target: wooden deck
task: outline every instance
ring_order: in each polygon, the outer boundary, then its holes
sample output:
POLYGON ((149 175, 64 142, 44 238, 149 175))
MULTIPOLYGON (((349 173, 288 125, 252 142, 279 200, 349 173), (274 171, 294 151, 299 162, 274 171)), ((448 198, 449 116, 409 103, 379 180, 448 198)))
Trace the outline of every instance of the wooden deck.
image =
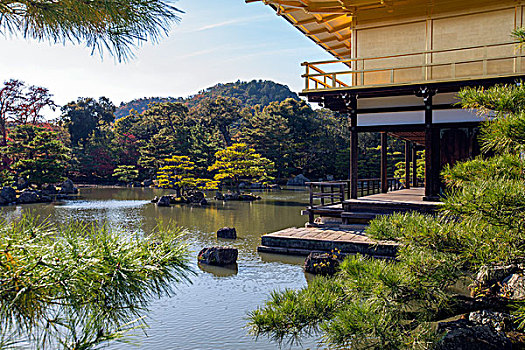
POLYGON ((328 227, 290 228, 262 236, 262 244, 258 249, 259 252, 295 255, 308 255, 311 251, 328 252, 337 250, 344 254, 360 254, 383 258, 392 258, 396 255, 398 244, 394 242, 377 242, 367 237, 364 233, 366 225, 353 225, 355 226, 344 229, 333 227, 328 227))
MULTIPOLYGON (((338 218, 339 226, 334 226, 309 222, 305 228, 289 228, 262 236, 262 245, 258 248, 259 252, 295 255, 308 255, 311 251, 329 252, 336 249, 345 254, 362 254, 377 257, 391 258, 396 256, 398 244, 391 242, 376 242, 365 235, 365 229, 371 220, 380 215, 386 215, 396 212, 416 211, 426 213, 434 213, 443 203, 423 201, 424 188, 412 188, 361 197, 357 199, 346 200, 341 204, 333 204, 317 208, 316 214, 326 217, 338 218)), ((308 208, 303 214, 311 214, 308 208)))
POLYGON ((404 189, 390 192, 371 195, 358 198, 359 199, 344 201, 347 202, 359 201, 366 202, 378 202, 388 204, 414 204, 426 206, 432 206, 441 205, 441 202, 437 202, 425 201, 423 199, 425 195, 425 188, 411 188, 409 189, 404 189))

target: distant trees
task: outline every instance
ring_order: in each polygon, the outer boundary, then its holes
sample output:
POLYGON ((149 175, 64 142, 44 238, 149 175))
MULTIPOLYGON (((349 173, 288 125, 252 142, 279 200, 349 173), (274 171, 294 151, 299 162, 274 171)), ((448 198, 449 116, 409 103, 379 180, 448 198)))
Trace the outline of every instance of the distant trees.
POLYGON ((164 165, 157 171, 157 182, 159 187, 173 189, 176 191, 177 197, 181 197, 197 190, 209 190, 218 188, 218 182, 203 178, 199 178, 197 174, 195 174, 195 163, 191 161, 189 157, 185 156, 172 156, 163 160, 164 165))
POLYGON ((207 169, 212 172, 217 172, 213 179, 223 182, 228 182, 239 191, 239 185, 242 180, 249 181, 267 182, 275 179, 271 176, 274 171, 274 163, 258 154, 251 148, 247 145, 242 143, 236 143, 231 146, 219 151, 215 154, 216 160, 214 164, 207 169))
MULTIPOLYGON (((4 84, 0 89, 0 147, 5 147, 7 144, 8 125, 10 124, 14 126, 18 125, 22 125, 30 123, 34 124, 40 122, 42 117, 40 113, 44 108, 49 108, 54 110, 56 106, 48 89, 37 86, 27 86, 23 81, 12 79, 4 82, 4 84)), ((6 169, 9 160, 4 155, 1 160, 2 163, 0 168, 6 169)))
POLYGON ((12 162, 11 169, 19 176, 26 177, 30 182, 40 186, 46 183, 55 183, 62 180, 69 161, 69 150, 58 138, 58 134, 52 130, 37 126, 28 124, 16 126, 9 134, 9 141, 7 146, 2 149, 12 162))
MULTIPOLYGON (((76 181, 93 182, 113 181, 121 176, 112 176, 119 166, 133 167, 138 173, 137 180, 152 179, 164 164, 164 160, 175 154, 188 157, 195 163, 195 171, 199 178, 210 178, 214 175, 209 169, 216 160, 214 156, 217 152, 238 143, 244 143, 256 152, 273 163, 276 177, 282 179, 302 173, 313 179, 331 176, 341 179, 348 177, 349 146, 347 129, 348 117, 323 109, 314 110, 305 102, 298 99, 288 88, 272 82, 254 81, 218 85, 205 91, 202 96, 185 99, 171 99, 167 102, 152 103, 141 113, 133 111, 121 118, 115 119, 116 106, 107 98, 79 98, 61 107, 62 114, 53 127, 60 132, 56 137, 71 151, 67 175, 76 181), (269 96, 285 100, 264 102, 262 98, 262 90, 269 90, 269 96), (247 105, 253 102, 261 102, 265 105, 247 105), (226 96, 218 96, 219 92, 224 92, 226 96)), ((9 129, 21 124, 41 123, 40 112, 43 108, 55 106, 46 88, 26 87, 22 82, 11 80, 0 93, 0 129, 3 135, 0 144, 6 144, 9 129)), ((373 149, 379 142, 378 137, 364 133, 359 137, 360 157, 360 177, 379 177, 378 151, 373 149)), ((399 147, 392 140, 388 150, 394 154, 399 147)), ((3 169, 7 169, 9 161, 3 152, 3 169)), ((391 157, 391 167, 401 159, 391 157)), ((10 174, 4 172, 2 178, 10 178, 10 174)))
POLYGON ((238 99, 243 107, 252 108, 257 105, 264 107, 273 102, 281 102, 289 98, 300 100, 298 95, 290 90, 287 86, 270 81, 258 80, 253 80, 249 82, 240 81, 229 83, 216 85, 201 91, 196 94, 185 99, 181 98, 165 97, 156 97, 136 99, 120 105, 115 114, 117 120, 126 116, 133 110, 140 114, 149 108, 150 104, 167 102, 171 103, 178 102, 184 102, 190 109, 200 104, 203 99, 209 99, 213 100, 219 97, 228 97, 238 99))
POLYGON ((125 165, 119 165, 114 170, 112 176, 116 178, 118 179, 116 180, 123 182, 128 183, 138 178, 139 173, 135 166, 125 165))

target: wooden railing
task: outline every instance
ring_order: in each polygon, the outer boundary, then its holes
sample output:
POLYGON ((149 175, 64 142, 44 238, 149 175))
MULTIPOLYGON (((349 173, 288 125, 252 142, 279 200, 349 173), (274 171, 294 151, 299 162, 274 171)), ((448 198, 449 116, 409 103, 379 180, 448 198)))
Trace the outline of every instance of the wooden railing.
MULTIPOLYGON (((381 180, 378 178, 373 178, 369 179, 358 179, 358 193, 361 196, 366 196, 380 193, 382 189, 381 184, 381 180)), ((388 191, 394 191, 399 190, 404 188, 401 177, 392 177, 387 179, 388 187, 388 191)))
POLYGON ((345 199, 345 188, 347 187, 348 181, 329 181, 327 182, 310 182, 306 184, 309 186, 310 200, 310 208, 320 207, 326 206, 329 201, 329 205, 335 205, 343 203, 345 199), (320 200, 320 204, 316 204, 316 200, 320 200))
MULTIPOLYGON (((316 208, 340 204, 350 198, 349 193, 349 180, 343 180, 341 181, 311 182, 305 183, 309 188, 309 208, 316 208)), ((362 196, 366 196, 376 194, 381 192, 381 180, 378 178, 373 178, 369 179, 358 179, 358 193, 362 196)), ((400 177, 392 177, 387 179, 388 183, 388 191, 396 191, 404 188, 404 184, 402 182, 400 177)))
POLYGON ((460 48, 441 50, 433 50, 385 56, 356 58, 352 59, 311 62, 301 63, 306 69, 306 73, 302 76, 305 80, 305 91, 348 88, 405 83, 418 83, 453 80, 466 77, 457 73, 458 67, 479 63, 482 69, 476 69, 474 74, 468 74, 469 79, 516 75, 525 72, 525 67, 522 66, 523 50, 516 47, 516 41, 496 44, 472 46, 460 48), (512 67, 496 73, 490 72, 489 63, 498 61, 502 62, 512 60, 512 67), (405 61, 409 60, 422 62, 417 64, 408 64, 404 63, 391 65, 388 60, 405 61), (379 73, 385 74, 389 78, 371 79, 369 77, 379 73), (409 80, 400 78, 398 73, 410 71, 409 80), (512 52, 512 54, 498 54, 505 49, 512 52), (473 58, 463 59, 458 57, 470 54, 473 58), (447 54, 452 57, 448 60, 442 60, 447 54), (371 64, 377 67, 367 69, 366 66, 371 64), (329 71, 335 64, 334 71, 329 71), (490 55, 489 51, 498 53, 490 55), (440 73, 435 72, 439 67, 440 73), (323 70, 319 67, 328 67, 323 70), (367 77, 371 80, 367 83, 367 77))

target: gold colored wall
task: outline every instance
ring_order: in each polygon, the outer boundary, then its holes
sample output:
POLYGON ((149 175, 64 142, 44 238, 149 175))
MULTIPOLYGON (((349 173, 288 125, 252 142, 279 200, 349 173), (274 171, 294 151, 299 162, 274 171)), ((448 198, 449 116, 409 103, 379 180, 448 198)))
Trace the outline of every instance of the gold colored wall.
POLYGON ((509 44, 504 46, 465 49, 464 48, 512 42, 511 31, 524 23, 524 6, 513 1, 511 6, 508 2, 497 7, 487 8, 469 12, 440 14, 410 19, 410 22, 400 20, 371 25, 357 25, 354 31, 354 48, 352 52, 352 58, 364 58, 415 53, 419 54, 400 57, 360 60, 353 64, 355 70, 367 70, 367 72, 355 74, 354 81, 359 85, 419 82, 427 80, 446 80, 506 75, 524 72, 520 59, 507 58, 516 54, 515 45, 509 44), (439 53, 421 54, 422 51, 453 50, 439 53), (370 72, 369 70, 385 68, 389 70, 378 72, 370 72), (441 65, 425 68, 424 63, 441 65), (476 62, 463 62, 463 61, 479 60, 476 62), (391 67, 399 67, 392 71, 391 67))

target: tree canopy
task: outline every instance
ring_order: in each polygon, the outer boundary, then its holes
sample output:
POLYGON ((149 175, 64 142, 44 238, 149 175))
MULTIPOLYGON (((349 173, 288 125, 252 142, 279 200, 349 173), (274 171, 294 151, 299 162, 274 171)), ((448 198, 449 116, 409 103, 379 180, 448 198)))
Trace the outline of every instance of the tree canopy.
POLYGON ((215 154, 216 160, 214 164, 210 166, 208 170, 216 173, 213 179, 223 182, 229 180, 238 189, 241 180, 266 182, 273 179, 271 175, 275 170, 274 163, 258 154, 254 150, 244 143, 236 143, 231 146, 219 151, 215 154))
POLYGON ((257 105, 264 107, 273 102, 281 102, 289 98, 299 100, 298 95, 290 90, 287 86, 270 81, 262 80, 253 80, 249 82, 238 81, 230 83, 214 85, 186 98, 164 97, 155 97, 135 99, 126 103, 122 103, 116 110, 115 115, 117 119, 127 116, 133 110, 139 114, 148 109, 150 104, 169 102, 182 102, 190 108, 197 106, 205 99, 210 99, 214 100, 220 97, 228 97, 238 99, 243 107, 252 108, 257 105))
POLYGON ((39 186, 46 183, 55 183, 64 179, 63 176, 68 165, 69 158, 69 150, 58 138, 58 133, 48 129, 28 124, 16 126, 9 135, 10 139, 7 146, 0 149, 8 156, 12 163, 11 167, 18 176, 26 177, 31 183, 35 183, 39 186))

